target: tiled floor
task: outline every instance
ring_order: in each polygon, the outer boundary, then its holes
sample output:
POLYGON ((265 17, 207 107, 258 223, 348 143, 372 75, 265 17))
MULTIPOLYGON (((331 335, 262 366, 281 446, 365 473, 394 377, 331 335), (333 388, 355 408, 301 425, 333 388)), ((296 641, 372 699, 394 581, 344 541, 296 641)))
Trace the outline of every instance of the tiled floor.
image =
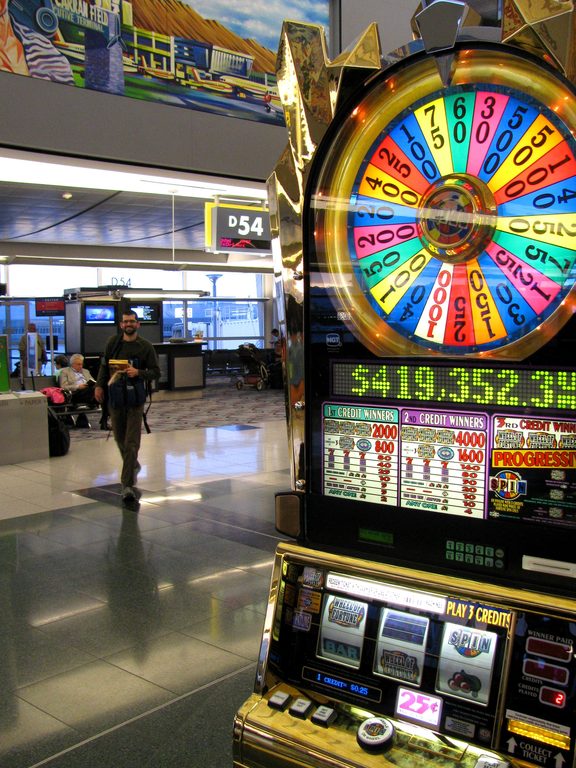
POLYGON ((278 540, 273 523, 274 492, 289 489, 287 445, 282 421, 274 421, 248 427, 236 426, 153 433, 142 438, 140 485, 143 494, 138 512, 121 508, 118 480, 119 456, 112 440, 74 442, 68 456, 0 468, 0 764, 2 768, 169 767, 224 768, 231 765, 231 730, 233 713, 251 692, 274 550, 278 540))

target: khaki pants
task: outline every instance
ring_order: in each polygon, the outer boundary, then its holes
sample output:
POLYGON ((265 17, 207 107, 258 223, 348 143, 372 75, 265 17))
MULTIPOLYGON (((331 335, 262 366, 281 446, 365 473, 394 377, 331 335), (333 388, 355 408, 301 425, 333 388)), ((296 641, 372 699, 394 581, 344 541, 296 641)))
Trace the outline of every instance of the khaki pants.
POLYGON ((122 409, 110 409, 112 430, 123 461, 121 476, 121 483, 123 487, 131 487, 136 484, 137 474, 139 467, 138 458, 141 436, 144 405, 122 409))

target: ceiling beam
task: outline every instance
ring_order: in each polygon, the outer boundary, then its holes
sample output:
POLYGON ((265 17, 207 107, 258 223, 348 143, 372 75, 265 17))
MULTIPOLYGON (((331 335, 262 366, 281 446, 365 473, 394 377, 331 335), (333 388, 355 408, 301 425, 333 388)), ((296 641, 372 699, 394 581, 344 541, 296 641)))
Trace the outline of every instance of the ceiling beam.
POLYGON ((198 250, 170 249, 106 246, 69 245, 4 242, 0 241, 0 265, 27 264, 47 264, 63 266, 82 266, 105 267, 115 266, 159 269, 172 271, 176 270, 202 271, 216 266, 219 270, 239 272, 273 273, 272 256, 254 256, 248 252, 228 253, 210 253, 198 250))

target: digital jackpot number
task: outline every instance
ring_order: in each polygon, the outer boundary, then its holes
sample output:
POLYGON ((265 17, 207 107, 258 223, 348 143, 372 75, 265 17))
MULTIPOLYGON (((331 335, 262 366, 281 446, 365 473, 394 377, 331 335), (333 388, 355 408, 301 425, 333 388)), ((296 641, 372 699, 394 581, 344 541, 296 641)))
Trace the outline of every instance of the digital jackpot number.
POLYGON ((413 364, 373 364, 335 363, 333 370, 333 395, 341 396, 429 402, 433 401, 461 405, 498 406, 502 407, 568 410, 576 410, 576 371, 564 370, 461 366, 450 367, 413 364))

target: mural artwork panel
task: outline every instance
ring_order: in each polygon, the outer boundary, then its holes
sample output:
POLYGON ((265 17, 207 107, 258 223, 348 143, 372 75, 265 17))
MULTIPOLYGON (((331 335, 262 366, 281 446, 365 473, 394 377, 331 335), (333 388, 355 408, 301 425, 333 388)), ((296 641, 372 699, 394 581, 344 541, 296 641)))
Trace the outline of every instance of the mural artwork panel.
POLYGON ((291 18, 328 27, 329 1, 286 0, 280 5, 263 0, 99 0, 0 0, 0 70, 103 92, 266 123, 281 125, 284 121, 276 85, 275 68, 276 51, 283 19, 291 18))

